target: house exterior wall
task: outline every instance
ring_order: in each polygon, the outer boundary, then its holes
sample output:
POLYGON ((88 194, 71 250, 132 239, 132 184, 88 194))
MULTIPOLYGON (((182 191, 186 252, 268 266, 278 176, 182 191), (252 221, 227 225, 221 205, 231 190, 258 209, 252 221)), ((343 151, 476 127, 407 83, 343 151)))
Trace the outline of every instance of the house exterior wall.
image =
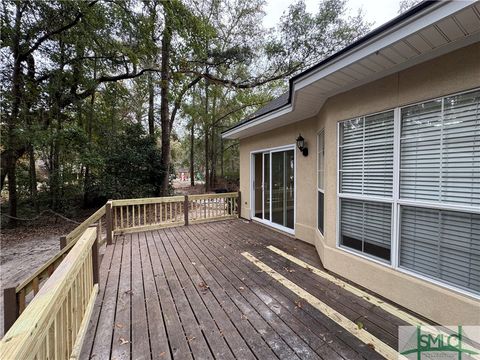
POLYGON ((422 101, 474 88, 480 86, 480 42, 335 96, 328 99, 317 116, 309 119, 240 140, 240 189, 242 193, 242 217, 250 218, 251 205, 250 192, 250 159, 252 151, 276 147, 294 143, 299 133, 305 138, 309 149, 309 157, 304 157, 297 148, 296 152, 296 212, 295 237, 315 246, 325 268, 375 292, 415 312, 444 325, 469 324, 480 325, 480 300, 400 272, 394 269, 346 252, 336 247, 337 228, 337 123, 344 120, 422 101), (325 201, 324 236, 316 229, 317 219, 317 132, 325 128, 325 201))

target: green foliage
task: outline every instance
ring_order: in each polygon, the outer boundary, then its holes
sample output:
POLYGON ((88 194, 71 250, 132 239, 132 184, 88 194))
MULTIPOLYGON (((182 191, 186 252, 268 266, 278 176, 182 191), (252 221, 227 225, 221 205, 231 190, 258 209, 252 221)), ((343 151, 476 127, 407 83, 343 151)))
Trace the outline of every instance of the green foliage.
POLYGON ((93 191, 97 193, 97 197, 115 199, 126 198, 145 197, 157 195, 163 171, 160 166, 160 152, 155 143, 155 139, 148 135, 140 124, 127 124, 123 130, 111 140, 109 146, 104 148, 101 152, 103 163, 97 174, 93 191))

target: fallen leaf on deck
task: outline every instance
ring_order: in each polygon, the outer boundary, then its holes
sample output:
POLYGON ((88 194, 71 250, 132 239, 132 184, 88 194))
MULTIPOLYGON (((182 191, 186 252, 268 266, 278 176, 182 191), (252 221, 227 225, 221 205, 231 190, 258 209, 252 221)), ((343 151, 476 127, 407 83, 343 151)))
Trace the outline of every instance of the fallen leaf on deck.
POLYGON ((187 337, 187 341, 190 342, 194 340, 195 339, 197 338, 194 336, 191 337, 187 337))
POLYGON ((371 343, 369 343, 366 345, 373 349, 375 349, 375 346, 371 343))
POLYGON ((356 324, 358 328, 359 330, 360 328, 360 330, 364 328, 364 324, 360 321, 357 321, 356 324))
POLYGON ((125 338, 121 338, 119 339, 120 345, 128 344, 129 342, 130 341, 123 339, 125 338))
POLYGON ((297 300, 294 302, 296 307, 298 308, 302 308, 303 305, 302 304, 300 300, 297 300))
POLYGON ((119 323, 118 324, 117 322, 116 327, 121 328, 125 327, 124 326, 123 324, 119 323))
POLYGON ((239 289, 240 290, 244 290, 244 287, 240 286, 239 289))
POLYGON ((161 357, 163 357, 166 353, 167 352, 162 352, 158 355, 161 357))

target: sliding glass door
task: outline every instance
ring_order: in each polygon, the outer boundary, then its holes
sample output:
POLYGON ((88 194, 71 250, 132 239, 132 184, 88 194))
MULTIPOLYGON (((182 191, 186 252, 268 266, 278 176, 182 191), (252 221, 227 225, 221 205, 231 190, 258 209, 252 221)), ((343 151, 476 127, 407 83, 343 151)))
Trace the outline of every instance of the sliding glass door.
POLYGON ((254 216, 256 219, 287 231, 292 232, 294 228, 294 221, 295 167, 295 153, 293 147, 292 149, 272 150, 254 154, 253 159, 253 168, 254 174, 253 178, 254 208, 254 216))

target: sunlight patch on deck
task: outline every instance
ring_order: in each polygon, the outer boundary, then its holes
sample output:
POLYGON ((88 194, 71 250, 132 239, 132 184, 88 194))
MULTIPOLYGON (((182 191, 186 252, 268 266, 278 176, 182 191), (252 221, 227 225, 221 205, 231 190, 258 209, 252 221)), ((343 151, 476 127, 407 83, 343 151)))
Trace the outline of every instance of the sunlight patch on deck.
POLYGON ((353 322, 349 319, 303 289, 296 284, 274 270, 267 265, 256 258, 248 252, 243 252, 242 255, 248 260, 264 272, 276 280, 291 291, 306 301, 336 323, 363 342, 372 348, 381 355, 388 359, 395 359, 399 358, 398 352, 362 328, 360 328, 353 322))
POLYGON ((386 302, 340 279, 305 262, 271 245, 266 247, 277 254, 282 256, 292 262, 310 271, 316 275, 332 282, 359 297, 377 306, 390 313, 396 317, 403 320, 408 323, 415 326, 428 326, 429 324, 386 302))

